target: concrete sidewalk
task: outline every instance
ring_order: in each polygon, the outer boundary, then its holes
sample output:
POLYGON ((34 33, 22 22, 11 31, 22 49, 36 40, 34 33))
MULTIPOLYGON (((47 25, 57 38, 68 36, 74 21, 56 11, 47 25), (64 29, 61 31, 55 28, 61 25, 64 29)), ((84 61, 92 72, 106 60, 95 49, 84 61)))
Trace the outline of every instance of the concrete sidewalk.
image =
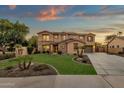
POLYGON ((108 76, 92 75, 55 75, 51 76, 38 76, 32 77, 16 78, 0 78, 0 88, 124 88, 124 76, 108 76))
POLYGON ((17 78, 0 78, 0 87, 7 88, 103 88, 120 87, 124 87, 124 76, 104 76, 104 77, 97 75, 59 75, 55 76, 37 76, 33 77, 17 78))

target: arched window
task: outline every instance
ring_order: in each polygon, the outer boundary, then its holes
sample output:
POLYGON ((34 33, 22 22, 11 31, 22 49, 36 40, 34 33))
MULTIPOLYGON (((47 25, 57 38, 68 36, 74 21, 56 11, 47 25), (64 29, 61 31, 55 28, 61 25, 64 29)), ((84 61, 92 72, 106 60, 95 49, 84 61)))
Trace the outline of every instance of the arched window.
POLYGON ((87 39, 88 42, 92 42, 93 41, 93 37, 92 36, 88 36, 87 39))

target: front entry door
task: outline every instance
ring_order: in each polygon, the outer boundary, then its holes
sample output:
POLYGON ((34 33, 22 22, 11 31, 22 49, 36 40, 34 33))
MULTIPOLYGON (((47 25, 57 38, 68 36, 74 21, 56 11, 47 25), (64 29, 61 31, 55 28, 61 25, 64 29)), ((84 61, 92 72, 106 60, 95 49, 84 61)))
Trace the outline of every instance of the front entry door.
POLYGON ((56 52, 58 52, 58 45, 54 45, 53 47, 53 51, 56 52))
POLYGON ((48 45, 43 45, 42 48, 43 46, 43 51, 49 51, 50 50, 50 46, 48 45))

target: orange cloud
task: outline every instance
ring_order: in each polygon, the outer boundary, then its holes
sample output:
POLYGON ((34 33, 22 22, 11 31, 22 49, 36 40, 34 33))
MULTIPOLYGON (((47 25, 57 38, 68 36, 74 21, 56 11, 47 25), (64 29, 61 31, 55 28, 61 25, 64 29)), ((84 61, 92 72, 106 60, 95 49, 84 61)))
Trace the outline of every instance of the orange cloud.
POLYGON ((9 8, 12 10, 16 8, 16 5, 9 5, 9 8))
POLYGON ((58 19, 62 18, 64 17, 58 15, 61 14, 65 12, 65 10, 66 6, 53 6, 55 7, 50 7, 47 9, 39 12, 38 16, 37 17, 38 20, 43 21, 55 20, 58 19))

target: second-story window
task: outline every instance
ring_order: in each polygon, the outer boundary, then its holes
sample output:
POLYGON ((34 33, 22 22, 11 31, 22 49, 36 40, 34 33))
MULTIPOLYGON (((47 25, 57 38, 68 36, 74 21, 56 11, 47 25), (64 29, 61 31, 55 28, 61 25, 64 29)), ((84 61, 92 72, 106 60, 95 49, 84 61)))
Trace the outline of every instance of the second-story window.
POLYGON ((54 35, 54 39, 58 39, 58 35, 54 35))
POLYGON ((62 39, 65 40, 66 38, 65 34, 64 36, 63 34, 62 39))
POLYGON ((83 36, 79 36, 80 39, 83 39, 83 36))
POLYGON ((50 39, 49 35, 45 34, 43 36, 43 40, 45 41, 49 41, 50 39))
POLYGON ((93 41, 93 37, 92 36, 88 36, 87 39, 88 42, 92 42, 93 41))

